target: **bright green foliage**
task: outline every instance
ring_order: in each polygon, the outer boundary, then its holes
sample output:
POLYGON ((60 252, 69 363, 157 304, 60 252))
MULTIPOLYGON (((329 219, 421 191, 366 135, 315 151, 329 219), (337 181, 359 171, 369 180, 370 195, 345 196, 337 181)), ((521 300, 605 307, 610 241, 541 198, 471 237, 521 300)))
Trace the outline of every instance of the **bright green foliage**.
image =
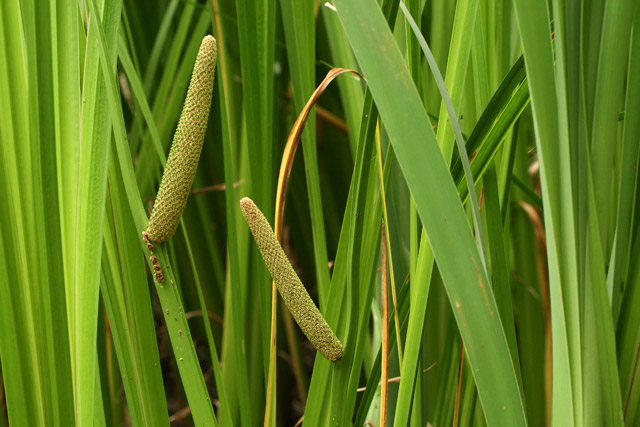
POLYGON ((388 426, 639 426, 640 422, 640 7, 638 0, 91 0, 0 0, 0 426, 82 425, 281 427, 303 422, 305 426, 380 426, 382 342, 380 224, 384 216, 393 270, 398 307, 390 303, 388 426), (332 67, 356 69, 364 78, 343 74, 323 92, 307 120, 289 178, 280 240, 272 232, 279 164, 293 122, 317 85, 332 67), (283 297, 272 288, 271 272, 283 297))

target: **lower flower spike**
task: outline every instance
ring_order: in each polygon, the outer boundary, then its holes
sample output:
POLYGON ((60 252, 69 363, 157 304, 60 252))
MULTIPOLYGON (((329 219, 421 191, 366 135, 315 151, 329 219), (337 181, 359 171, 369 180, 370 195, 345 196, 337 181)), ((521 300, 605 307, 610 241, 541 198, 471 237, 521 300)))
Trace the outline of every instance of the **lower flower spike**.
POLYGON ((309 340, 324 357, 331 361, 335 361, 341 358, 343 354, 343 346, 316 306, 293 268, 266 218, 251 199, 245 197, 240 202, 242 211, 257 244, 266 265, 287 307, 302 330, 309 340))

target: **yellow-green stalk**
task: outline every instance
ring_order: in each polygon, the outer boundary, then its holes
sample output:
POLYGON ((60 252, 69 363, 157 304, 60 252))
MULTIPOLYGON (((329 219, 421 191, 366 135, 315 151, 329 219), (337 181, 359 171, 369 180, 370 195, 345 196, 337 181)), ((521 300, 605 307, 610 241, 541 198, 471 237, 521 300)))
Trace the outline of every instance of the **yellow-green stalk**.
POLYGON ((175 232, 184 209, 192 186, 205 135, 212 97, 217 49, 216 40, 208 34, 202 41, 196 60, 184 105, 175 134, 161 182, 153 207, 148 227, 144 234, 146 240, 156 243, 166 242, 175 232))
POLYGON ((342 357, 343 351, 341 343, 316 306, 293 268, 267 220, 252 200, 246 197, 240 201, 243 214, 255 239, 267 267, 287 307, 302 330, 309 340, 324 357, 331 361, 335 361, 342 357))

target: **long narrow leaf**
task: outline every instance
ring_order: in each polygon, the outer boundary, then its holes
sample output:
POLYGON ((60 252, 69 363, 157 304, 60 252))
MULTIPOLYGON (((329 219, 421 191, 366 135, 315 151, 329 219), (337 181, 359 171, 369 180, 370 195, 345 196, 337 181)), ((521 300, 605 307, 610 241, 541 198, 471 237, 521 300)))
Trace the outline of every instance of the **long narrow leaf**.
POLYGON ((498 384, 492 376, 493 366, 508 366, 512 363, 489 282, 485 274, 456 190, 424 110, 406 69, 402 65, 401 56, 380 11, 372 2, 362 0, 353 2, 336 2, 337 9, 349 38, 366 77, 391 138, 400 164, 428 234, 469 354, 469 358, 488 421, 519 425, 526 424, 523 405, 513 370, 506 374, 498 384), (367 26, 359 25, 364 21, 369 22, 367 26))

